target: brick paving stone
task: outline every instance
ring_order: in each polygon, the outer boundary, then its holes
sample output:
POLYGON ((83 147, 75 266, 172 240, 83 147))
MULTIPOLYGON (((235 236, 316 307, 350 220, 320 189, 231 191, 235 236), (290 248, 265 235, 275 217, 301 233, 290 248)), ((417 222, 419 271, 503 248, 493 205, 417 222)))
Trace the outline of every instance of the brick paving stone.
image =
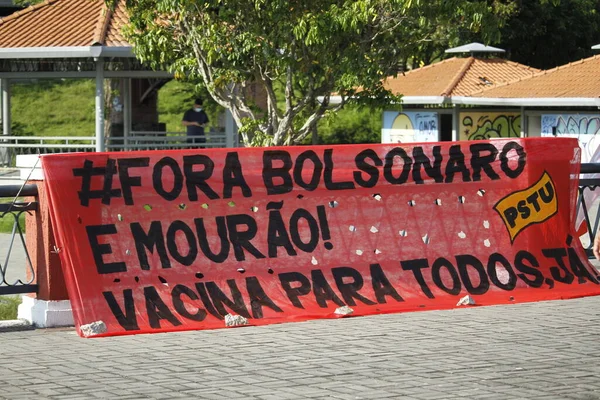
POLYGON ((395 398, 420 400, 475 399, 587 400, 600 398, 600 340, 600 296, 580 299, 441 311, 433 311, 314 321, 257 327, 90 339, 80 339, 70 330, 40 330, 0 334, 0 356, 3 360, 1 399, 88 399, 95 398, 143 399, 192 398, 215 399, 286 399, 305 398, 318 399, 395 398))

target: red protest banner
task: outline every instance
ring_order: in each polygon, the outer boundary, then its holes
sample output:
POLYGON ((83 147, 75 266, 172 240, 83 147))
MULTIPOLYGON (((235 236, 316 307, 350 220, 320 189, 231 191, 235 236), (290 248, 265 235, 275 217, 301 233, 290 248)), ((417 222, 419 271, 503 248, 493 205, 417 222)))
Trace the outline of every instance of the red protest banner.
POLYGON ((367 145, 163 151, 47 155, 42 158, 54 227, 78 332, 81 326, 101 321, 107 329, 98 336, 226 327, 225 315, 242 316, 252 325, 335 317, 337 308, 348 306, 355 315, 451 308, 466 294, 482 305, 595 295, 600 293, 599 275, 587 260, 573 229, 579 159, 577 140, 552 138, 401 145, 367 145))

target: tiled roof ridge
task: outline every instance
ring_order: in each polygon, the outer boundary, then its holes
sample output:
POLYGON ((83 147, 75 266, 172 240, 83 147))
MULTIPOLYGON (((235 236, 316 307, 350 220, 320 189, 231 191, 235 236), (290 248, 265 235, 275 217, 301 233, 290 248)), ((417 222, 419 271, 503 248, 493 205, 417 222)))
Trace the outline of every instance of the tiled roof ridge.
POLYGON ((538 75, 537 73, 529 76, 516 78, 510 81, 505 82, 501 82, 470 93, 469 96, 480 94, 487 91, 507 86, 516 83, 526 80, 532 79, 533 77, 538 75))
POLYGON ((551 70, 545 70, 537 68, 531 67, 528 65, 522 64, 514 61, 506 60, 504 61, 516 67, 526 70, 531 70, 532 74, 528 76, 521 76, 510 81, 505 82, 501 82, 475 91, 469 94, 469 97, 489 90, 495 89, 526 80, 538 76, 542 75, 551 70))
MULTIPOLYGON (((527 70, 531 70, 534 74, 537 73, 542 72, 543 70, 536 68, 520 63, 514 61, 501 59, 502 60, 507 63, 513 66, 523 69, 527 70)), ((496 60, 496 58, 493 59, 496 60)))
POLYGON ((106 37, 107 32, 113 15, 113 11, 109 8, 104 3, 100 10, 100 14, 98 18, 97 23, 95 28, 91 45, 98 44, 104 44, 106 37))
POLYGON ((468 70, 472 65, 475 59, 474 57, 468 57, 465 63, 449 83, 447 87, 442 91, 441 96, 448 96, 456 87, 460 81, 465 75, 468 70))
POLYGON ((59 1, 60 0, 46 0, 42 2, 28 7, 22 10, 18 11, 0 19, 0 24, 6 23, 22 16, 23 15, 28 14, 36 10, 46 6, 50 5, 59 1))
POLYGON ((531 75, 527 77, 522 77, 515 79, 511 81, 505 82, 489 87, 480 90, 472 93, 469 95, 475 95, 480 94, 487 91, 506 86, 537 77, 551 74, 558 71, 571 67, 575 65, 582 64, 590 61, 594 59, 600 59, 600 55, 595 55, 590 57, 579 60, 562 65, 546 70, 539 70, 531 75))
POLYGON ((411 69, 402 73, 404 76, 421 71, 435 67, 436 67, 444 63, 446 63, 460 58, 457 57, 450 57, 452 58, 445 59, 441 61, 432 63, 418 68, 411 69))
POLYGON ((568 68, 579 64, 583 64, 590 61, 594 59, 600 59, 600 55, 593 55, 593 56, 582 59, 562 65, 546 70, 542 70, 534 75, 534 76, 538 76, 545 75, 556 72, 556 71, 568 68))

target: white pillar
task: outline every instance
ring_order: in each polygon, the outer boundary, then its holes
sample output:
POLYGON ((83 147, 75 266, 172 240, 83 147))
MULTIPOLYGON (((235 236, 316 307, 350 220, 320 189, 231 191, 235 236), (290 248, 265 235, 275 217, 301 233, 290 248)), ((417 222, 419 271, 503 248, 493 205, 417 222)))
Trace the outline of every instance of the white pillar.
POLYGON ((10 93, 10 83, 9 79, 2 79, 2 125, 3 135, 11 135, 11 116, 10 93))
POLYGON ((237 133, 236 125, 232 115, 230 111, 226 108, 225 115, 225 124, 226 146, 227 148, 231 148, 236 147, 234 138, 237 133))
POLYGON ((95 130, 96 146, 96 151, 101 152, 105 151, 104 132, 104 88, 103 84, 104 76, 104 58, 96 58, 96 94, 95 98, 96 118, 95 130))
POLYGON ((452 141, 458 141, 460 137, 459 131, 460 125, 460 106, 455 104, 453 108, 452 121, 452 141))
POLYGON ((4 79, 0 78, 0 127, 2 124, 3 118, 2 111, 4 102, 3 101, 1 93, 2 93, 2 88, 4 84, 4 79))
POLYGON ((122 97, 123 105, 123 111, 124 129, 123 133, 124 139, 124 144, 127 150, 128 142, 128 137, 130 136, 131 128, 131 78, 126 78, 123 87, 123 93, 122 97))
POLYGON ((520 120, 521 118, 520 131, 520 137, 522 138, 527 137, 527 117, 525 113, 525 107, 521 107, 521 115, 520 120))

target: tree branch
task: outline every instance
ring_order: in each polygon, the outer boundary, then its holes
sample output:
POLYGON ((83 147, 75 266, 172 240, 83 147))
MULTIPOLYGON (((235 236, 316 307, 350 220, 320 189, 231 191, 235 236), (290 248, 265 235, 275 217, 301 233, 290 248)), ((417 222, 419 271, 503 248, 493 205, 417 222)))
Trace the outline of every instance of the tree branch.
MULTIPOLYGON (((313 128, 323 116, 325 112, 329 108, 330 94, 325 95, 321 104, 313 114, 309 116, 303 125, 298 131, 298 135, 287 143, 285 144, 291 144, 292 141, 295 144, 299 144, 311 133, 313 128)), ((342 97, 342 102, 335 108, 338 110, 342 108, 345 103, 345 99, 346 98, 342 97)))

